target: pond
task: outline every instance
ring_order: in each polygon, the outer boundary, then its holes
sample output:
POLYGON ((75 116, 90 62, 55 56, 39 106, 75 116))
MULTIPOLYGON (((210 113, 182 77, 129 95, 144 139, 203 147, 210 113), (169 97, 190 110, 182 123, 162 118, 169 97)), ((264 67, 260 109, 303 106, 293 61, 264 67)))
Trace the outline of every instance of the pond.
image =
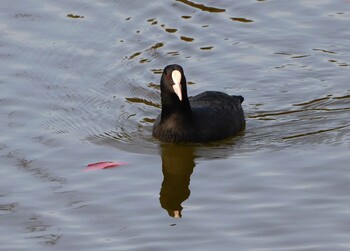
POLYGON ((179 250, 349 250, 350 212, 350 118, 350 52, 349 45, 350 0, 293 1, 261 0, 233 1, 194 1, 184 0, 162 1, 45 1, 33 0, 17 2, 4 0, 0 12, 0 176, 0 250, 179 250), (195 95, 207 90, 216 90, 244 97, 246 128, 242 134, 227 140, 205 144, 164 144, 152 137, 152 125, 161 108, 159 85, 162 68, 173 63, 182 65, 187 78, 189 95, 195 95), (96 170, 87 169, 88 164, 105 161, 120 163, 118 167, 96 170))

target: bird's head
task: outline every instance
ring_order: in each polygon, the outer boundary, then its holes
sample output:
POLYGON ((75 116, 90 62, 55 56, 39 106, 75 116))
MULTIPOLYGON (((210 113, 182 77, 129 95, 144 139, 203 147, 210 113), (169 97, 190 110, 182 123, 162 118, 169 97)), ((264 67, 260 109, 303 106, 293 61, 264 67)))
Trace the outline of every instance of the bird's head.
POLYGON ((175 98, 175 96, 178 101, 184 101, 182 100, 187 99, 186 78, 185 77, 184 72, 181 66, 176 64, 172 64, 165 67, 161 78, 161 89, 162 95, 165 94, 169 95, 175 98))

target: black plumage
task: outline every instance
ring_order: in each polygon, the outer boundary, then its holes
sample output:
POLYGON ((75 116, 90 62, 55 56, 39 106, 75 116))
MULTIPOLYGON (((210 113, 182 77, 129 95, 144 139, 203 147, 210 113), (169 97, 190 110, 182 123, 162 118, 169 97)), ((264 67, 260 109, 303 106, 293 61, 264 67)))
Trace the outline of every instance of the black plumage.
POLYGON ((168 65, 164 70, 162 75, 160 84, 162 109, 160 114, 155 121, 153 128, 153 136, 164 142, 206 142, 219 140, 233 136, 237 134, 245 128, 245 124, 244 113, 241 104, 244 99, 242 96, 232 96, 222 92, 211 91, 207 91, 193 97, 188 97, 187 92, 186 79, 181 65, 173 65, 168 65))

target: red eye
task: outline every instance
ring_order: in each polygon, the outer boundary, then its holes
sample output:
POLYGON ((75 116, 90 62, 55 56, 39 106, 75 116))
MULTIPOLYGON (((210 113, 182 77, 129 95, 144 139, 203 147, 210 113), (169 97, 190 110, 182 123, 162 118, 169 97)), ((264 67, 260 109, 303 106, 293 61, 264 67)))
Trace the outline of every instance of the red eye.
POLYGON ((167 74, 165 75, 167 79, 170 79, 170 74, 167 74))

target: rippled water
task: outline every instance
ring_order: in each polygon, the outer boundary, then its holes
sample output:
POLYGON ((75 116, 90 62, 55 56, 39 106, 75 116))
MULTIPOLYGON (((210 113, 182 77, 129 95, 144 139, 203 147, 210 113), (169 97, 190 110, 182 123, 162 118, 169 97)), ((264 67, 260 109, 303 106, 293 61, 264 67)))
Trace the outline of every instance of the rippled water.
POLYGON ((0 11, 0 175, 0 250, 178 250, 349 250, 350 202, 349 148, 350 136, 350 59, 349 40, 350 2, 346 0, 292 1, 263 0, 194 2, 186 0, 168 1, 15 1, 3 0, 0 11), (225 141, 202 145, 176 145, 162 144, 151 137, 152 123, 160 111, 159 80, 162 68, 171 62, 184 66, 191 96, 206 90, 217 90, 244 96, 247 127, 243 134, 225 141), (101 161, 128 162, 118 168, 95 171, 85 171, 87 164, 101 161))

